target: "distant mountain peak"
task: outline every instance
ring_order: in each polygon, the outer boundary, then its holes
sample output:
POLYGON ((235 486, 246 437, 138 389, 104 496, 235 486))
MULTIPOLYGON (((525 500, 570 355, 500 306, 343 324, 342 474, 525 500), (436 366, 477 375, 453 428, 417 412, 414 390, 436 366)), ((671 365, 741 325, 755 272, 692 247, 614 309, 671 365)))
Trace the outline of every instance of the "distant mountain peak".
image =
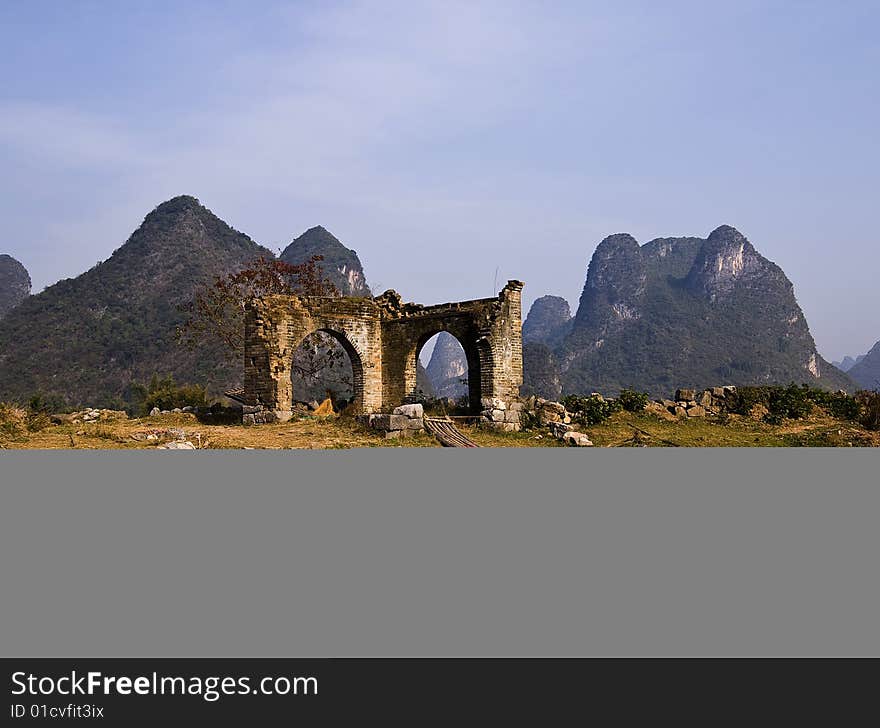
POLYGON ((880 340, 866 354, 858 357, 848 373, 861 388, 868 389, 880 390, 880 340))
POLYGON ((552 346, 558 345, 569 331, 572 318, 568 301, 562 297, 550 295, 545 295, 535 300, 532 305, 522 326, 523 343, 538 342, 552 346))
POLYGON ((146 382, 155 373, 173 375, 178 381, 204 383, 212 392, 235 385, 241 378, 240 364, 228 361, 220 347, 209 344, 190 350, 176 342, 174 331, 186 316, 178 307, 192 302, 196 288, 216 276, 239 271, 261 255, 272 255, 244 234, 233 229, 190 196, 180 196, 157 205, 115 253, 76 278, 63 280, 24 301, 0 321, 0 339, 11 344, 0 348, 0 399, 25 397, 37 391, 59 396, 71 404, 111 404, 130 394, 132 382, 146 382))
POLYGON ((468 393, 467 379, 468 369, 466 355, 459 341, 452 335, 444 331, 437 335, 435 345, 429 362, 426 368, 426 372, 437 397, 456 399, 468 393))
POLYGON ((794 294, 793 286, 780 267, 760 255, 747 238, 731 225, 721 225, 704 238, 657 238, 642 246, 628 233, 608 235, 596 248, 589 265, 584 288, 571 330, 559 346, 539 341, 529 349, 529 363, 539 371, 546 388, 534 386, 539 377, 530 377, 534 390, 553 394, 560 385, 569 393, 601 391, 614 395, 621 387, 635 387, 666 397, 679 386, 808 382, 831 388, 852 388, 853 381, 828 365, 817 353, 815 343, 794 294))
POLYGON ((372 295, 366 281, 362 265, 356 251, 348 248, 323 226, 318 225, 308 229, 289 244, 280 255, 281 260, 292 265, 302 264, 315 255, 320 255, 324 258, 321 264, 326 276, 330 278, 343 295, 362 297, 372 295))
POLYGON ((759 255, 748 239, 732 226, 723 225, 712 231, 700 249, 687 278, 686 284, 693 292, 705 295, 714 301, 728 294, 739 280, 761 274, 769 262, 759 255))
POLYGON ((30 295, 31 288, 31 281, 28 271, 19 261, 7 254, 1 254, 0 259, 0 319, 30 295))

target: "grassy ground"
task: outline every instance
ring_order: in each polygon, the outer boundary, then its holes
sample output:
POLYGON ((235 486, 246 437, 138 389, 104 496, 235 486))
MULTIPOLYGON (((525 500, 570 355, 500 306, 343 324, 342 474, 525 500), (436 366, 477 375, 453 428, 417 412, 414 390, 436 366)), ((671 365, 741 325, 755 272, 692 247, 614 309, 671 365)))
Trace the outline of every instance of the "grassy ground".
POLYGON ((723 422, 716 418, 693 418, 669 421, 647 414, 636 414, 620 412, 601 425, 587 428, 586 432, 596 446, 614 447, 629 446, 686 447, 784 447, 819 446, 827 447, 880 446, 880 433, 868 431, 856 423, 841 421, 819 413, 805 420, 787 420, 779 426, 732 415, 723 422))
MULTIPOLYGON (((177 439, 179 431, 198 447, 205 449, 331 449, 374 447, 439 447, 438 443, 426 433, 401 440, 386 440, 379 434, 366 430, 348 418, 306 418, 281 424, 252 427, 210 424, 198 421, 193 415, 177 414, 149 418, 65 424, 0 439, 0 447, 13 449, 154 449, 162 441, 177 439), (144 439, 151 434, 159 439, 144 439)), ((582 429, 598 447, 648 446, 653 447, 689 447, 880 446, 880 433, 872 433, 851 422, 844 422, 819 414, 809 419, 788 421, 777 426, 732 416, 723 423, 716 419, 702 418, 668 421, 651 415, 620 412, 601 425, 582 429)), ((502 433, 474 426, 459 426, 463 433, 483 447, 558 447, 562 445, 545 431, 502 433)))

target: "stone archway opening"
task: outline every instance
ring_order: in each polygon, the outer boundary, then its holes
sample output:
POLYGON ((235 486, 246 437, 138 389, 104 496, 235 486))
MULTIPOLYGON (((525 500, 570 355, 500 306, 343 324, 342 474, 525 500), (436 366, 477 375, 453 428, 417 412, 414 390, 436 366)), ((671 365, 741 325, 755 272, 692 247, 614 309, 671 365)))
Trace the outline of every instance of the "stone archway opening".
POLYGON ((314 331, 306 336, 293 352, 290 368, 293 404, 305 405, 323 402, 328 396, 332 401, 335 412, 358 413, 362 407, 363 395, 363 365, 359 354, 343 334, 326 328, 314 331))
POLYGON ((469 393, 469 369, 466 352, 462 344, 454 335, 447 331, 441 331, 429 337, 422 345, 417 354, 418 359, 424 368, 434 396, 428 399, 436 400, 437 404, 451 414, 466 414, 471 412, 469 393))
POLYGON ((288 420, 293 414, 293 380, 291 369, 292 354, 308 335, 320 330, 334 337, 348 354, 351 364, 353 412, 368 414, 385 414, 410 401, 418 392, 418 354, 427 341, 440 331, 452 333, 463 347, 467 364, 468 410, 492 426, 507 430, 519 428, 519 389, 522 381, 521 312, 522 281, 511 280, 495 297, 427 306, 403 301, 400 295, 391 290, 373 298, 289 296, 266 296, 251 303, 245 312, 244 386, 241 401, 247 405, 242 420, 253 425, 288 420))

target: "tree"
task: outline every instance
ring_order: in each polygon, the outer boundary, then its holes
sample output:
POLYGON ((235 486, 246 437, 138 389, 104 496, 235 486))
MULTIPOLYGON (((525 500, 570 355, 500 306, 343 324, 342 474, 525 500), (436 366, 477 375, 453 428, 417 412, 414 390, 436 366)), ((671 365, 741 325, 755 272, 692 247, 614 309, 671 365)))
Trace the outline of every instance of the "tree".
MULTIPOLYGON (((340 292, 330 279, 326 278, 320 265, 324 257, 317 254, 302 264, 294 265, 275 259, 259 257, 248 267, 238 272, 216 277, 211 283, 198 288, 191 304, 186 306, 187 319, 177 332, 178 338, 184 345, 193 346, 205 341, 220 341, 229 360, 242 360, 244 352, 244 319, 248 305, 259 298, 276 295, 339 296, 340 292)), ((294 355, 292 365, 294 375, 304 381, 317 383, 328 379, 329 371, 344 363, 347 355, 338 343, 329 335, 318 333, 312 335, 306 345, 299 348, 294 355)), ((337 384, 349 384, 348 377, 332 376, 332 381, 337 384)))

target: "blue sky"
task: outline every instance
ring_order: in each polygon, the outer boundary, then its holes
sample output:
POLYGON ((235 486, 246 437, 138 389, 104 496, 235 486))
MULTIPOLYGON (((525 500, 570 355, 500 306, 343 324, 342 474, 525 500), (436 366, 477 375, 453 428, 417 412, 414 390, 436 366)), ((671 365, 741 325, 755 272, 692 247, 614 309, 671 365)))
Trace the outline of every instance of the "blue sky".
POLYGON ((407 298, 427 303, 489 295, 508 278, 523 279, 527 304, 545 292, 564 296, 576 307, 591 254, 602 237, 628 231, 643 243, 656 236, 705 235, 720 224, 732 224, 789 274, 822 353, 829 358, 865 352, 880 336, 880 301, 877 211, 880 113, 880 2, 627 2, 525 3, 503 2, 50 2, 10 0, 0 4, 0 158, 3 166, 0 250, 23 260, 38 289, 84 271, 119 247, 153 207, 176 194, 192 194, 226 221, 268 247, 280 248, 308 227, 321 223, 359 253, 374 289, 395 288, 407 298))

